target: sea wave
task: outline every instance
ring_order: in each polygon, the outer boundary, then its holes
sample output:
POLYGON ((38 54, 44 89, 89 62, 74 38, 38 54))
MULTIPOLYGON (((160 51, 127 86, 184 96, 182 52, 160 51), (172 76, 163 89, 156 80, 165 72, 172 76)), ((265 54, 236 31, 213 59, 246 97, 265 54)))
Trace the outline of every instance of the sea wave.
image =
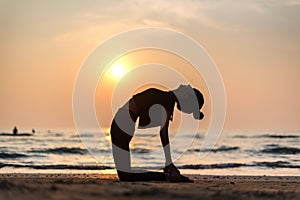
POLYGON ((150 149, 140 148, 135 148, 130 151, 133 153, 149 153, 151 150, 150 149))
POLYGON ((232 168, 236 168, 240 167, 251 166, 251 165, 240 163, 221 163, 219 164, 204 164, 188 165, 184 165, 177 167, 180 169, 217 169, 232 168))
POLYGON ((79 136, 79 138, 93 138, 93 137, 98 135, 101 136, 101 133, 94 134, 92 133, 83 133, 79 135, 77 136, 76 134, 77 138, 79 136))
POLYGON ((87 150, 85 149, 80 148, 76 147, 69 148, 63 147, 60 147, 56 148, 40 149, 34 149, 28 152, 31 153, 37 153, 54 154, 80 154, 82 155, 87 153, 87 150))
POLYGON ((278 154, 300 154, 300 148, 290 147, 285 147, 277 145, 272 144, 270 145, 266 145, 266 148, 260 151, 261 153, 278 154))
POLYGON ((284 135, 270 134, 266 134, 262 135, 255 136, 258 138, 276 138, 280 139, 293 138, 299 138, 300 136, 292 135, 284 135))
POLYGON ((9 159, 19 158, 23 157, 27 157, 28 155, 17 153, 9 153, 4 152, 0 153, 0 158, 9 159))
POLYGON ((187 151, 202 152, 215 152, 213 153, 221 152, 232 151, 239 150, 240 148, 236 146, 231 147, 229 146, 220 146, 219 148, 215 149, 192 149, 187 151))
POLYGON ((292 165, 290 162, 284 161, 278 161, 274 162, 255 162, 254 165, 257 166, 262 167, 277 168, 300 168, 300 166, 296 165, 292 165))
MULTIPOLYGON (((250 167, 255 167, 276 168, 289 168, 300 169, 300 165, 292 165, 291 163, 284 161, 278 161, 274 162, 264 162, 242 163, 222 163, 208 164, 182 165, 177 167, 180 169, 200 169, 198 170, 205 169, 225 169, 229 168, 250 167)), ((0 163, 0 168, 8 167, 13 168, 21 168, 42 169, 49 170, 53 169, 58 169, 65 170, 63 169, 76 170, 97 170, 116 169, 110 166, 100 165, 67 165, 63 164, 53 165, 45 165, 23 164, 18 164, 0 163)), ((148 167, 146 168, 153 169, 157 169, 157 167, 148 167)))
POLYGON ((29 133, 20 133, 16 134, 8 133, 0 133, 0 136, 9 136, 13 137, 20 136, 32 136, 35 134, 29 133))
POLYGON ((300 138, 300 136, 296 135, 286 135, 270 134, 265 134, 261 135, 256 135, 252 136, 242 135, 237 135, 232 137, 235 138, 239 138, 243 139, 250 138, 270 138, 283 139, 296 138, 300 138))
POLYGON ((257 167, 276 168, 299 168, 300 170, 300 166, 298 165, 292 165, 291 163, 284 161, 277 161, 275 162, 262 162, 244 163, 233 163, 207 164, 188 165, 183 165, 178 167, 181 169, 219 169, 230 168, 249 167, 257 167))
POLYGON ((98 170, 113 169, 113 168, 108 166, 90 165, 32 165, 14 164, 10 164, 0 163, 0 168, 8 167, 17 168, 24 168, 41 169, 65 169, 82 170, 98 170))

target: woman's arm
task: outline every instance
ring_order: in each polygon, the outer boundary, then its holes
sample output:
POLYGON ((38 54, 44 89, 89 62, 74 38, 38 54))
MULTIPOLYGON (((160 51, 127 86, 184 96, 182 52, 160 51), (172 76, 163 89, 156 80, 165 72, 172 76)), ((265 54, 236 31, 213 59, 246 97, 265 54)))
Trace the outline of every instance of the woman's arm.
POLYGON ((167 118, 167 119, 160 131, 160 137, 164 152, 165 158, 165 166, 167 166, 171 164, 172 162, 170 146, 169 141, 168 129, 169 125, 169 118, 167 118))
POLYGON ((160 133, 161 142, 164 150, 165 158, 165 165, 164 172, 168 174, 180 174, 180 172, 173 163, 171 155, 171 149, 169 141, 169 136, 168 131, 170 115, 169 114, 166 122, 165 122, 163 127, 161 128, 160 133))
POLYGON ((165 158, 165 164, 164 171, 167 181, 172 182, 193 182, 193 181, 186 177, 180 174, 180 172, 173 163, 172 160, 171 156, 171 152, 170 148, 168 131, 169 125, 169 120, 171 116, 168 112, 167 115, 167 117, 164 123, 162 123, 162 127, 160 131, 160 136, 162 145, 164 150, 165 158))

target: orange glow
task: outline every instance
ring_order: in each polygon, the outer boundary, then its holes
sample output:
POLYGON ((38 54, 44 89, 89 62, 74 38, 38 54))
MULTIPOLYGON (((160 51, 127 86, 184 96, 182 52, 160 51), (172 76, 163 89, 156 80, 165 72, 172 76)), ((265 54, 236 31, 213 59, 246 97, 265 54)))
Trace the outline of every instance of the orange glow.
MULTIPOLYGON (((114 114, 115 114, 116 110, 126 103, 133 95, 152 87, 167 91, 168 90, 174 89, 179 86, 175 83, 173 88, 168 88, 159 82, 165 80, 172 82, 178 82, 178 80, 172 79, 172 75, 163 73, 166 72, 157 68, 155 70, 148 72, 149 71, 144 72, 144 69, 146 70, 156 63, 159 63, 165 66, 164 68, 175 70, 174 72, 183 76, 188 80, 190 84, 204 92, 206 103, 204 107, 204 112, 206 113, 206 117, 201 124, 202 128, 208 127, 210 117, 210 95, 203 79, 190 64, 182 58, 165 51, 160 51, 149 49, 144 50, 135 51, 121 57, 113 63, 100 80, 96 91, 95 102, 96 111, 99 123, 102 127, 106 127, 110 125, 114 114), (112 74, 112 69, 115 66, 124 66, 126 73, 121 77, 114 77, 112 74), (158 80, 159 83, 150 83, 139 85, 140 81, 148 78, 152 80, 158 80), (144 68, 142 66, 150 64, 144 68), (141 68, 143 70, 138 71, 141 68)), ((181 113, 175 109, 174 115, 176 116, 171 124, 171 129, 175 130, 179 127, 181 120, 181 113)))

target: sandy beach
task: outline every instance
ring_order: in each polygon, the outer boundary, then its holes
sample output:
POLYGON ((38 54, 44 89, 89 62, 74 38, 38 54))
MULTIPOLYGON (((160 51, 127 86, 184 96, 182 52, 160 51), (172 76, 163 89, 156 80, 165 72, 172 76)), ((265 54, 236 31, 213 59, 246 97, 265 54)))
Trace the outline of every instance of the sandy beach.
POLYGON ((300 177, 258 176, 219 176, 197 175, 187 175, 196 182, 187 184, 179 183, 151 182, 119 182, 116 175, 90 174, 30 174, 19 173, 15 174, 0 174, 0 199, 6 200, 11 199, 32 199, 106 199, 155 199, 159 198, 168 199, 273 199, 300 199, 300 177))

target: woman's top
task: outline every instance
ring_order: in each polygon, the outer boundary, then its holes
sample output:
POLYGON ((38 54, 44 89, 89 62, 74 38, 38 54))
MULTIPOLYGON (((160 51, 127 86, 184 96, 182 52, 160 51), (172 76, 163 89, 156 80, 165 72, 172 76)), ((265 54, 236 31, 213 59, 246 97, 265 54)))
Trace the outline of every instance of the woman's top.
POLYGON ((166 120, 170 120, 172 121, 174 109, 176 98, 172 91, 163 91, 153 88, 151 88, 144 91, 133 96, 129 102, 129 109, 135 120, 139 117, 139 128, 147 128, 159 126, 163 125, 166 120))

